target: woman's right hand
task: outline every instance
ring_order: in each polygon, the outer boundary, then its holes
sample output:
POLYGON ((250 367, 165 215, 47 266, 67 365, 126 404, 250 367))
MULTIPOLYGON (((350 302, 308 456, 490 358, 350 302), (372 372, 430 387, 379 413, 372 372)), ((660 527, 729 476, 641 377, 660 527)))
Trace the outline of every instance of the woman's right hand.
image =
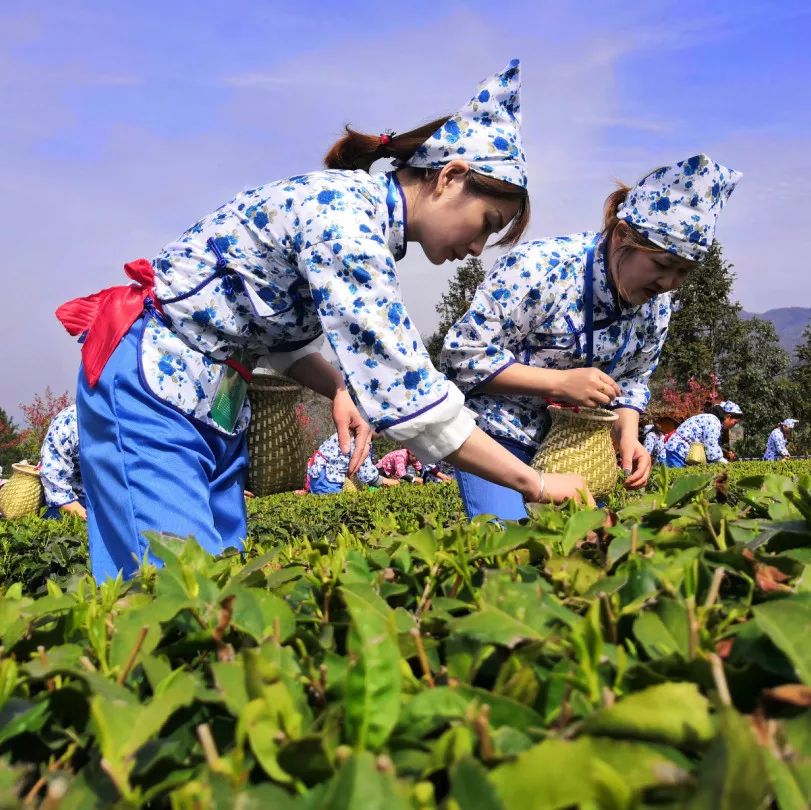
POLYGON ((458 449, 447 455, 445 460, 455 467, 520 492, 527 503, 550 502, 560 503, 568 498, 594 505, 594 501, 582 476, 570 474, 547 473, 543 474, 524 463, 477 427, 458 449))
POLYGON ((621 390, 617 383, 608 375, 594 367, 589 367, 558 371, 560 376, 555 397, 570 403, 587 407, 599 407, 608 404, 621 394, 621 390))
POLYGON ((87 514, 86 509, 79 501, 74 501, 60 507, 61 511, 70 514, 78 515, 83 520, 87 520, 87 514))
POLYGON ((526 499, 531 502, 541 502, 558 504, 568 499, 572 499, 579 503, 585 502, 590 506, 595 506, 595 502, 583 477, 576 474, 552 473, 543 473, 543 495, 540 494, 540 483, 538 493, 526 499))

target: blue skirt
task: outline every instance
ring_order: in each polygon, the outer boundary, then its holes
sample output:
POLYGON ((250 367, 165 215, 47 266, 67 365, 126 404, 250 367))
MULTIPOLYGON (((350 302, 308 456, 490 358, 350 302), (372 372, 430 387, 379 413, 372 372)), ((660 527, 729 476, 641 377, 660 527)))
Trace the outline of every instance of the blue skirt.
POLYGON ((119 573, 132 577, 145 555, 154 564, 161 565, 150 553, 146 532, 164 532, 185 538, 192 537, 211 554, 219 554, 229 547, 242 548, 247 532, 244 492, 247 476, 248 457, 245 433, 230 437, 184 414, 152 393, 139 371, 140 341, 144 318, 138 319, 111 356, 95 388, 89 388, 84 372, 80 370, 76 398, 80 447, 80 469, 86 493, 91 570, 98 583, 119 573))

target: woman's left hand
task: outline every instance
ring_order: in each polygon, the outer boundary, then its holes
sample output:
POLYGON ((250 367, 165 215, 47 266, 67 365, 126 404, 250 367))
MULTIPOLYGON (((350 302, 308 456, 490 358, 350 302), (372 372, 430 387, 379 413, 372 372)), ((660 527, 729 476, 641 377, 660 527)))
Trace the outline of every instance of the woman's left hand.
POLYGON ((624 484, 627 489, 640 489, 647 485, 650 474, 652 463, 651 456, 634 435, 621 439, 619 446, 620 460, 620 466, 627 475, 624 484))
POLYGON ((372 428, 363 418, 345 388, 340 388, 335 394, 332 404, 332 418, 337 430, 340 449, 344 453, 348 453, 351 445, 351 436, 355 439, 354 450, 351 456, 347 473, 348 478, 356 473, 368 455, 370 449, 372 428))

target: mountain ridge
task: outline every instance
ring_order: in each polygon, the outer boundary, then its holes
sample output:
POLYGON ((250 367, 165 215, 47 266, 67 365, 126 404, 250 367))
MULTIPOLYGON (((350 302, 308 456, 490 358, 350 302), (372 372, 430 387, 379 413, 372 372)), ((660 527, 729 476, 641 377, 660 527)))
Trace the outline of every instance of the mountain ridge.
POLYGON ((740 313, 742 318, 749 320, 756 317, 765 320, 769 320, 774 323, 781 345, 785 349, 793 356, 796 348, 802 341, 802 335, 805 328, 811 321, 811 307, 781 307, 768 310, 762 313, 755 313, 744 310, 740 313))

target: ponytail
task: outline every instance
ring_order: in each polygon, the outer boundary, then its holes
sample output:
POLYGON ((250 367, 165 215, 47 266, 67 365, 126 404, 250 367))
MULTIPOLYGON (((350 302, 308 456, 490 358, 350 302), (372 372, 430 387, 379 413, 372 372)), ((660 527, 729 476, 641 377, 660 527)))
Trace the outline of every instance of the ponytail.
MULTIPOLYGON (((450 116, 444 116, 419 127, 401 134, 383 135, 373 135, 354 130, 347 125, 343 137, 334 143, 325 156, 324 163, 328 169, 369 171, 373 163, 381 159, 392 159, 397 167, 411 168, 404 165, 426 141, 449 120, 450 116)), ((495 245, 502 247, 512 246, 519 242, 529 223, 530 215, 530 205, 527 190, 523 187, 472 171, 466 174, 465 189, 468 193, 503 199, 518 199, 519 208, 506 233, 495 245)), ((413 168, 412 171, 421 172, 423 182, 428 188, 435 184, 439 174, 439 169, 413 168)))
POLYGON ((392 159, 400 163, 405 163, 428 138, 448 121, 451 116, 444 116, 415 129, 387 137, 363 133, 346 126, 344 136, 334 143, 327 153, 324 159, 325 166, 329 169, 352 170, 363 170, 368 172, 372 164, 378 160, 386 158, 392 159))

